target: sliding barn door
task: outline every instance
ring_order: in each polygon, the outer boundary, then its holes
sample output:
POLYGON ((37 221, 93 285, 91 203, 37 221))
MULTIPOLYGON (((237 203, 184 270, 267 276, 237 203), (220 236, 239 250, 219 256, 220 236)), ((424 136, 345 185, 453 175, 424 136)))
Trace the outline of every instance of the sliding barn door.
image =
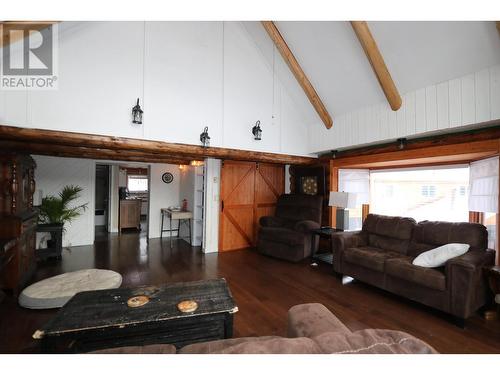
POLYGON ((284 193, 284 166, 282 165, 258 163, 256 168, 255 181, 255 199, 254 222, 254 244, 256 244, 259 224, 258 223, 261 216, 273 216, 275 212, 276 203, 279 196, 284 193))
POLYGON ((254 202, 255 174, 256 164, 251 162, 240 162, 224 161, 221 170, 221 202, 219 250, 224 251, 240 249, 253 246, 254 220, 254 202))
POLYGON ((253 162, 244 162, 224 161, 221 171, 221 205, 219 235, 219 251, 227 251, 241 249, 255 246, 258 227, 258 220, 261 216, 273 214, 278 196, 284 192, 284 169, 283 165, 260 164, 253 162))

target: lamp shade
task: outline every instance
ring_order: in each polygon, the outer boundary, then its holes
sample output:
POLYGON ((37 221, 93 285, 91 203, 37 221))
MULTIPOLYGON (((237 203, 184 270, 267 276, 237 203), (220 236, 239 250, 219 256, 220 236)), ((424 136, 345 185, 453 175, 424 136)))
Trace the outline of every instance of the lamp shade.
POLYGON ((356 208, 356 195, 355 193, 343 192, 330 192, 329 201, 329 206, 333 206, 341 208, 356 208))

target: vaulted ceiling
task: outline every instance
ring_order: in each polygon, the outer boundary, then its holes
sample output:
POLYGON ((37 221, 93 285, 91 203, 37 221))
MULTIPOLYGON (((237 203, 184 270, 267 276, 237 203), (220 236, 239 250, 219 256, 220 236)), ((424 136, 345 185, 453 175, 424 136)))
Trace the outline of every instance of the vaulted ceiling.
MULTIPOLYGON (((494 21, 475 22, 471 21, 457 22, 444 21, 428 22, 396 22, 376 21, 368 24, 398 89, 401 94, 433 84, 465 75, 493 65, 500 64, 500 36, 494 21)), ((360 44, 349 22, 336 21, 316 22, 276 22, 277 27, 314 87, 335 122, 335 116, 386 100, 360 44)), ((313 109, 301 105, 308 119, 315 122, 319 120, 313 109)), ((299 97, 296 86, 289 89, 295 92, 294 96, 299 97)))

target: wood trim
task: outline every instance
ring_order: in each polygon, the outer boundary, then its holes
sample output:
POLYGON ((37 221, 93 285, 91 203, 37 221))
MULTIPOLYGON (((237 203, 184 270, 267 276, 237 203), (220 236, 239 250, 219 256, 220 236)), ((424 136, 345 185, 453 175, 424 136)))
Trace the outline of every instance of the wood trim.
POLYGON ((368 215, 370 210, 370 208, 369 204, 363 204, 362 207, 362 220, 363 224, 368 215))
POLYGON ((498 32, 500 33, 500 21, 496 21, 495 24, 496 22, 496 27, 498 32))
POLYGON ((382 54, 380 52, 376 42, 371 33, 366 21, 351 21, 351 25, 369 61, 374 72, 392 110, 396 111, 402 106, 402 99, 384 61, 382 54))
POLYGON ((474 223, 483 224, 484 220, 484 213, 481 212, 469 211, 469 221, 470 223, 474 223))
POLYGON ((466 147, 460 144, 454 144, 396 151, 377 154, 372 154, 348 157, 332 160, 332 166, 339 167, 362 168, 380 168, 385 167, 389 168, 403 166, 411 166, 449 163, 458 162, 468 162, 496 155, 498 154, 498 140, 494 139, 484 140, 485 141, 468 142, 466 147))
POLYGON ((43 151, 45 155, 64 156, 52 151, 55 146, 67 146, 68 148, 81 147, 85 149, 93 149, 94 155, 102 154, 101 150, 108 151, 112 150, 111 154, 106 155, 100 159, 121 160, 133 152, 138 152, 151 155, 158 159, 162 157, 166 159, 200 160, 207 157, 222 159, 265 162, 277 164, 293 164, 306 165, 318 162, 317 158, 253 151, 214 147, 205 148, 201 146, 148 140, 81 133, 17 127, 0 125, 0 140, 6 140, 26 143, 26 153, 30 153, 30 145, 43 145, 38 148, 38 153, 43 151), (114 155, 118 150, 120 155, 114 155))
MULTIPOLYGON (((338 190, 338 180, 339 168, 335 167, 332 165, 330 165, 330 182, 329 191, 337 192, 338 190)), ((329 225, 334 228, 336 227, 336 207, 331 206, 333 207, 329 207, 329 225)))
POLYGON ((326 127, 329 130, 332 126, 333 122, 331 117, 319 96, 295 57, 273 21, 260 21, 272 40, 295 77, 326 127))
MULTIPOLYGON (((460 144, 483 140, 500 139, 500 119, 487 123, 491 126, 481 128, 438 135, 416 138, 412 139, 408 139, 404 148, 405 150, 420 149, 435 146, 443 145, 460 144)), ((342 159, 354 156, 369 155, 373 155, 390 152, 401 151, 397 142, 393 142, 376 145, 353 148, 346 150, 341 150, 336 153, 335 159, 342 159)), ((330 152, 322 155, 319 159, 332 159, 330 152)))

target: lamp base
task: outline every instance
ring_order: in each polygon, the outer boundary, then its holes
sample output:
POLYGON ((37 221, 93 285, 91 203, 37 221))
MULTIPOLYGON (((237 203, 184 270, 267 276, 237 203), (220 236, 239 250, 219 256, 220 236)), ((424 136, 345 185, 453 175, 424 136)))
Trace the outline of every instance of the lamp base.
POLYGON ((345 209, 341 208, 337 208, 336 211, 336 229, 345 230, 349 229, 349 211, 345 209))

